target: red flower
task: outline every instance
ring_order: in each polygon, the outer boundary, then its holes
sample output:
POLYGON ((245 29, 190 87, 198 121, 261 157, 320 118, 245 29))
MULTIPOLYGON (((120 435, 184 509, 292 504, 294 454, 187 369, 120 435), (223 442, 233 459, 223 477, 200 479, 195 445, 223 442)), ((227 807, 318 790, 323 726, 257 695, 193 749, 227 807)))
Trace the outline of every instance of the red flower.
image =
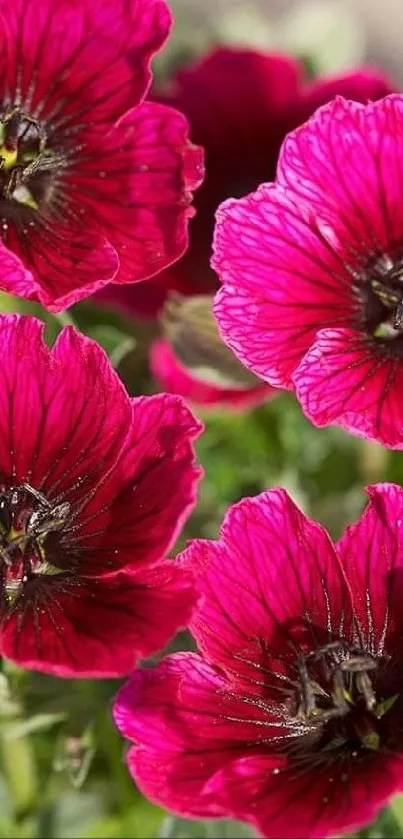
POLYGON ((189 817, 233 816, 251 823, 266 837, 322 839, 352 830, 372 820, 394 793, 403 790, 403 622, 402 614, 403 546, 403 489, 387 484, 369 488, 370 503, 358 523, 350 527, 336 546, 322 527, 306 518, 280 488, 237 503, 226 517, 219 542, 194 541, 181 559, 198 573, 199 604, 190 624, 201 653, 180 653, 164 659, 155 670, 138 671, 119 693, 115 705, 115 720, 122 733, 135 743, 128 754, 128 765, 138 785, 152 800, 189 817))
POLYGON ((217 277, 209 266, 216 208, 226 197, 242 195, 274 176, 276 163, 282 140, 289 131, 306 120, 318 106, 339 94, 364 102, 382 97, 393 89, 391 83, 379 74, 365 69, 341 76, 310 83, 303 81, 303 67, 293 59, 273 54, 266 55, 249 50, 217 48, 201 61, 178 73, 161 89, 155 91, 153 95, 161 101, 177 108, 188 117, 193 141, 204 145, 206 157, 206 177, 195 198, 197 213, 190 227, 190 246, 182 259, 150 284, 120 287, 109 286, 101 296, 125 308, 129 313, 152 317, 161 309, 168 290, 174 289, 188 295, 213 292, 218 286, 217 277))
POLYGON ((1 577, 0 652, 23 666, 51 672, 60 676, 116 676, 131 672, 137 657, 145 657, 163 646, 178 627, 186 624, 192 604, 191 575, 176 563, 161 560, 173 542, 195 499, 195 484, 200 472, 194 465, 191 442, 201 428, 179 398, 167 395, 130 399, 99 346, 70 328, 64 329, 52 351, 42 341, 43 324, 32 318, 0 317, 1 372, 0 377, 0 569, 1 577))
POLYGON ((150 82, 149 60, 165 41, 170 27, 170 16, 164 0, 21 0, 9 4, 1 0, 0 127, 0 270, 2 290, 37 300, 54 312, 68 306, 113 280, 120 283, 140 281, 159 271, 183 253, 187 242, 186 230, 191 188, 197 186, 201 176, 201 151, 188 143, 186 118, 167 107, 142 102, 150 82))
POLYGON ((366 107, 340 98, 323 108, 306 124, 286 138, 279 163, 277 181, 238 201, 225 202, 218 214, 214 263, 225 285, 218 295, 215 310, 223 338, 246 366, 274 386, 295 389, 305 414, 317 427, 336 422, 356 434, 376 440, 392 448, 403 449, 403 406, 401 395, 403 384, 403 205, 400 196, 403 144, 403 96, 393 95, 366 107))

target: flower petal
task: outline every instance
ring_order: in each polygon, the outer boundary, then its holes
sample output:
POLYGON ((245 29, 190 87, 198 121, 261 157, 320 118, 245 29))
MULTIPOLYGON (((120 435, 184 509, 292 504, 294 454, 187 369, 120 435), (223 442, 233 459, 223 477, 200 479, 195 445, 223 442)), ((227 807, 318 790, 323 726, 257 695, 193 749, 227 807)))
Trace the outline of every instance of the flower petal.
POLYGON ((84 235, 82 230, 74 225, 70 228, 53 222, 49 225, 35 224, 22 234, 9 227, 7 235, 7 260, 10 260, 12 254, 16 264, 19 253, 21 260, 21 279, 15 272, 10 276, 2 274, 0 284, 5 291, 30 299, 38 299, 41 304, 50 311, 57 312, 69 307, 107 284, 114 279, 119 269, 119 260, 118 255, 110 243, 100 235, 87 230, 84 235))
POLYGON ((399 629, 403 588, 403 489, 399 486, 386 483, 372 486, 367 489, 369 501, 359 521, 347 528, 337 547, 352 591, 355 615, 366 648, 374 655, 382 656, 386 648, 389 656, 398 639, 399 643, 394 654, 402 656, 402 639, 399 629))
POLYGON ((227 201, 217 210, 213 264, 225 286, 217 295, 214 309, 222 337, 244 364, 275 387, 292 387, 291 374, 310 345, 318 329, 324 325, 348 325, 353 304, 351 279, 338 255, 329 244, 312 216, 303 205, 299 206, 278 187, 267 183, 245 199, 227 201))
POLYGON ((398 355, 393 356, 393 347, 389 353, 387 341, 378 342, 374 339, 368 339, 352 330, 342 329, 320 331, 312 347, 303 359, 293 376, 297 395, 305 414, 315 425, 320 427, 336 422, 359 436, 376 440, 391 448, 403 449, 403 407, 401 397, 403 385, 403 367, 398 355))
POLYGON ((188 124, 182 115, 170 108, 153 103, 145 103, 123 116, 110 133, 97 143, 97 155, 72 167, 68 176, 73 182, 76 196, 87 209, 88 218, 98 221, 99 230, 106 235, 119 254, 120 266, 115 282, 136 282, 156 273, 182 254, 187 244, 187 219, 194 213, 190 207, 192 192, 201 182, 203 174, 202 150, 190 144, 188 137, 188 124))
POLYGON ((119 574, 104 580, 85 580, 64 575, 60 582, 56 576, 27 583, 21 602, 16 601, 14 611, 2 622, 1 637, 1 652, 25 668, 40 670, 64 677, 113 677, 125 675, 132 671, 138 659, 156 652, 168 642, 176 630, 186 625, 194 602, 193 577, 172 561, 161 564, 156 568, 141 575, 119 574))
POLYGON ((132 413, 131 428, 128 423, 126 442, 120 458, 94 494, 88 498, 82 511, 84 521, 81 526, 81 545, 94 545, 94 532, 102 531, 102 541, 97 540, 97 549, 82 558, 82 567, 87 575, 96 575, 130 565, 133 570, 157 561, 171 548, 196 501, 196 486, 201 474, 200 468, 195 465, 193 442, 203 427, 193 416, 180 397, 162 394, 151 397, 142 397, 132 400, 132 413))
POLYGON ((28 482, 38 489, 56 494, 75 486, 85 492, 102 478, 114 464, 124 444, 131 413, 130 401, 119 379, 112 369, 106 355, 96 343, 69 328, 62 331, 53 350, 49 350, 43 342, 43 323, 34 318, 3 314, 0 318, 0 342, 2 362, 0 374, 0 434, 2 441, 0 452, 0 468, 2 475, 17 483, 28 482))
POLYGON ((210 780, 209 791, 221 804, 226 814, 249 822, 267 839, 317 839, 349 833, 373 821, 392 796, 403 788, 402 777, 403 761, 400 756, 379 755, 377 760, 368 761, 366 765, 359 763, 352 767, 348 762, 343 773, 340 766, 316 772, 294 772, 271 755, 259 756, 246 756, 225 767, 210 780))
POLYGON ((403 225, 403 207, 400 199, 403 174, 403 97, 393 94, 378 102, 365 106, 339 98, 318 110, 309 121, 287 137, 281 150, 277 175, 278 183, 292 191, 294 202, 304 201, 325 222, 333 227, 334 235, 340 241, 353 262, 376 253, 389 253, 397 245, 401 246, 401 232, 403 225))
POLYGON ((300 100, 296 106, 297 123, 301 124, 313 114, 316 109, 339 96, 365 104, 369 102, 378 100, 393 92, 396 88, 394 82, 384 74, 376 70, 366 67, 361 67, 355 71, 343 73, 328 77, 314 79, 305 84, 300 100))
POLYGON ((352 614, 350 596, 340 564, 328 535, 322 527, 304 516, 283 489, 276 489, 243 500, 231 508, 224 521, 219 543, 195 540, 181 556, 197 575, 197 588, 201 598, 190 624, 201 651, 213 662, 223 667, 236 679, 244 677, 259 690, 264 683, 267 690, 278 690, 277 675, 295 661, 295 648, 310 649, 327 643, 339 632, 342 621, 347 638, 351 628, 352 614))
POLYGON ((246 743, 253 750, 253 741, 259 742, 269 735, 270 727, 263 710, 237 696, 224 676, 203 661, 201 657, 192 653, 181 653, 165 659, 152 671, 138 671, 119 692, 114 707, 115 721, 122 734, 136 744, 128 755, 128 765, 137 784, 152 799, 183 814, 194 815, 221 814, 220 800, 207 793, 211 776, 245 749, 246 743))
POLYGON ((39 119, 47 119, 52 125, 53 133, 71 126, 90 121, 102 131, 143 98, 150 82, 149 60, 162 45, 168 34, 170 26, 170 13, 164 0, 102 0, 98 2, 70 0, 16 0, 11 5, 4 0, 0 2, 0 12, 8 49, 2 49, 1 81, 2 99, 22 102, 25 109, 39 119))

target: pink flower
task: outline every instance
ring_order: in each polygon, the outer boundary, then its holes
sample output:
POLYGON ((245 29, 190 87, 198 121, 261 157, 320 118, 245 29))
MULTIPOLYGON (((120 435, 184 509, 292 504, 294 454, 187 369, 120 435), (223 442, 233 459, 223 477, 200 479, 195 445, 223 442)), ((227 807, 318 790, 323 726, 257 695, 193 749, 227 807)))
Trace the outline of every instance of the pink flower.
POLYGON ((164 0, 15 0, 11 5, 1 0, 0 147, 0 273, 2 290, 39 301, 52 312, 67 307, 110 282, 136 282, 156 273, 182 254, 186 246, 191 189, 201 182, 201 151, 189 144, 186 118, 164 105, 142 103, 150 83, 150 59, 166 40, 171 18, 164 0))
POLYGON ((161 309, 168 291, 174 289, 186 295, 212 293, 218 286, 217 278, 210 266, 215 210, 226 197, 240 196, 273 177, 281 143, 287 133, 306 120, 317 107, 339 94, 364 102, 380 98, 394 89, 390 81, 379 73, 363 68, 341 76, 310 82, 305 81, 302 65, 290 57, 234 48, 218 47, 198 62, 177 73, 162 87, 155 89, 152 95, 160 101, 177 108, 188 117, 193 141, 204 145, 206 157, 206 177, 195 198, 197 213, 190 226, 190 246, 181 260, 150 283, 116 287, 111 285, 100 295, 131 313, 151 318, 161 309))
POLYGON ((324 528, 305 517, 282 489, 275 489, 236 504, 225 518, 219 542, 193 541, 182 556, 182 564, 196 571, 199 602, 190 624, 201 653, 181 653, 168 657, 153 670, 138 671, 117 696, 114 712, 117 727, 134 743, 127 756, 130 771, 142 791, 164 807, 190 817, 236 817, 251 823, 263 836, 290 839, 336 836, 370 822, 395 792, 403 790, 403 624, 402 609, 403 553, 403 488, 389 484, 369 488, 370 501, 360 520, 334 545, 324 528))
POLYGON ((285 139, 275 184, 265 184, 243 200, 224 203, 218 214, 214 263, 224 284, 218 295, 215 311, 223 338, 246 366, 274 386, 295 389, 305 414, 317 427, 336 423, 361 436, 377 440, 392 448, 403 449, 403 284, 403 205, 400 194, 400 180, 403 176, 403 96, 392 95, 377 103, 364 106, 340 98, 319 110, 312 119, 285 139))
POLYGON ((185 625, 193 602, 191 574, 175 562, 162 560, 195 502, 195 485, 200 473, 194 465, 192 441, 201 428, 179 398, 167 395, 130 399, 99 346, 68 327, 62 331, 52 351, 42 341, 43 324, 33 318, 0 317, 1 372, 0 377, 0 563, 1 578, 0 653, 23 666, 66 676, 118 676, 131 671, 138 657, 146 657, 162 647, 178 627, 185 625))

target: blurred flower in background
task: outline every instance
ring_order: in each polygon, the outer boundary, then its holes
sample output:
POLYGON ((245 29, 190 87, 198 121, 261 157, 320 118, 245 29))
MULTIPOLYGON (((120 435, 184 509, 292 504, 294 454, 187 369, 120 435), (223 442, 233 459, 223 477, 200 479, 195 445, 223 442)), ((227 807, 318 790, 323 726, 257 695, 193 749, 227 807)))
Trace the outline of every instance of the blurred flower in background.
POLYGON ((164 336, 153 343, 150 353, 150 367, 162 390, 175 393, 179 393, 193 403, 212 408, 225 407, 235 410, 244 410, 255 406, 267 400, 278 392, 262 381, 243 366, 221 340, 212 310, 213 295, 197 295, 190 297, 185 297, 176 292, 170 292, 166 301, 161 319, 164 336))
POLYGON ((109 299, 135 315, 155 316, 159 312, 168 291, 174 289, 188 295, 211 292, 218 288, 219 282, 216 273, 210 268, 215 212, 219 204, 227 197, 240 197, 274 176, 281 143, 288 132, 308 119, 317 107, 339 94, 363 102, 380 98, 393 90, 393 84, 381 73, 363 68, 339 77, 315 81, 305 81, 303 65, 291 57, 233 48, 217 48, 194 65, 179 71, 153 92, 153 97, 184 112, 189 120, 191 139, 205 148, 206 176, 195 197, 196 216, 190 223, 190 245, 182 259, 150 283, 121 287, 109 286, 105 293, 109 299))
MULTIPOLYGON (((173 289, 186 296, 205 295, 217 289, 219 284, 217 276, 210 266, 215 213, 221 201, 230 196, 240 196, 251 191, 263 181, 274 177, 280 147, 285 136, 291 129, 305 121, 319 105, 340 93, 362 102, 380 98, 392 89, 392 83, 381 73, 362 68, 350 73, 317 81, 306 80, 303 65, 291 57, 242 49, 220 47, 187 68, 178 71, 153 91, 153 96, 183 112, 189 120, 192 139, 205 148, 206 176, 195 197, 196 216, 190 223, 190 245, 182 259, 154 279, 145 283, 118 287, 112 284, 101 293, 103 299, 134 317, 155 318, 161 311, 167 296, 173 289)), ((183 357, 175 360, 175 345, 168 346, 172 336, 165 331, 165 341, 152 349, 151 367, 161 387, 179 393, 200 404, 218 404, 247 409, 263 399, 266 391, 255 384, 241 395, 217 390, 222 370, 210 362, 207 366, 215 376, 215 382, 204 378, 204 388, 189 381, 183 357)), ((209 308, 205 307, 204 332, 212 331, 209 308)), ((188 321, 185 341, 192 342, 192 323, 188 321)), ((197 329, 202 327, 203 314, 199 308, 197 329)), ((221 354, 229 357, 229 352, 223 349, 221 354)), ((218 333, 215 338, 216 348, 219 340, 218 333)))

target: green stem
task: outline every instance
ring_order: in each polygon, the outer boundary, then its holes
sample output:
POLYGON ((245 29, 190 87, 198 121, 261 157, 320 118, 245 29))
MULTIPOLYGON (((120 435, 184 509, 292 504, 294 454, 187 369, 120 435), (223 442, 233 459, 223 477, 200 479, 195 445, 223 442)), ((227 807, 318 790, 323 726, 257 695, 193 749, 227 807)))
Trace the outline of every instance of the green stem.
POLYGON ((4 735, 4 730, 0 729, 0 756, 2 769, 13 801, 15 817, 21 817, 36 806, 37 796, 37 774, 33 749, 29 738, 25 736, 8 741, 4 735))
POLYGON ((52 314, 53 318, 57 320, 62 326, 67 326, 69 325, 75 327, 75 322, 72 316, 68 310, 64 310, 57 313, 52 314))
POLYGON ((359 459, 361 475, 365 483, 371 483, 385 480, 388 465, 389 453, 385 447, 372 441, 362 440, 360 443, 360 450, 359 459))

